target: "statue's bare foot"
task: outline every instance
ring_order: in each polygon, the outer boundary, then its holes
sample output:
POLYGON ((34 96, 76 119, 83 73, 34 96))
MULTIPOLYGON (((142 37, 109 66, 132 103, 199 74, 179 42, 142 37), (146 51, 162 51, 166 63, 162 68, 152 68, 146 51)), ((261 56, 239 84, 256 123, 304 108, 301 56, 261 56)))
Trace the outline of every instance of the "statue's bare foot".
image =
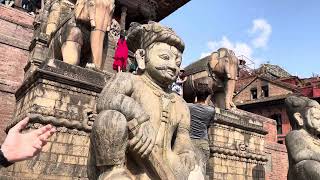
POLYGON ((93 63, 87 63, 85 68, 92 69, 92 70, 96 69, 96 65, 93 63))
POLYGON ((230 104, 231 109, 237 109, 236 105, 232 102, 230 104))
POLYGON ((108 171, 103 173, 99 176, 98 180, 132 180, 132 179, 127 172, 124 167, 115 167, 110 171, 108 171))
POLYGON ((87 63, 85 68, 98 72, 102 73, 106 73, 104 71, 96 67, 97 66, 93 63, 87 63))

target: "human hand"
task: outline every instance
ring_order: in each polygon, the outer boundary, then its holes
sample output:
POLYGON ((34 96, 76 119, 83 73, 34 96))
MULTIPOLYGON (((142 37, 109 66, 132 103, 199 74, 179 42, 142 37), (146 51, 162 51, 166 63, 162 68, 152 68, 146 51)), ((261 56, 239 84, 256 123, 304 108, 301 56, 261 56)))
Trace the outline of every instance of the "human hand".
POLYGON ((134 152, 136 152, 141 155, 142 159, 143 158, 149 155, 151 152, 154 146, 155 142, 155 134, 152 125, 149 120, 140 125, 140 127, 136 130, 131 133, 133 133, 133 137, 129 142, 129 144, 131 148, 134 152))
POLYGON ((3 143, 1 147, 2 152, 9 162, 15 162, 25 160, 29 158, 31 158, 39 153, 44 145, 46 144, 49 137, 53 135, 53 134, 56 130, 53 126, 49 124, 38 129, 27 133, 21 133, 21 132, 26 126, 29 120, 29 118, 27 117, 18 123, 13 127, 9 130, 8 134, 3 143))
POLYGON ((186 152, 184 153, 183 153, 179 155, 181 163, 190 171, 192 171, 195 167, 195 161, 196 163, 195 154, 192 152, 186 152))

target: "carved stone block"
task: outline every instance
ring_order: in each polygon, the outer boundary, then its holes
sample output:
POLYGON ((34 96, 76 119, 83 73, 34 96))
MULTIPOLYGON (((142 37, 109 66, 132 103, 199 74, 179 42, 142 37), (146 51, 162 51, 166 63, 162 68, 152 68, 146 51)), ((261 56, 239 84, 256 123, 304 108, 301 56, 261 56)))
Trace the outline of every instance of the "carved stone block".
POLYGON ((32 159, 14 164, 11 168, 1 169, 0 174, 0 179, 10 177, 22 179, 86 179, 87 175, 87 159, 89 148, 89 134, 91 130, 92 116, 95 111, 95 106, 97 97, 109 76, 104 74, 100 73, 76 66, 70 65, 58 60, 48 60, 35 69, 33 75, 26 78, 23 84, 18 90, 16 94, 17 103, 15 115, 13 121, 8 125, 7 130, 28 114, 32 117, 26 131, 39 128, 45 124, 50 123, 57 127, 57 132, 51 138, 40 154, 32 159))
POLYGON ((267 133, 263 128, 263 124, 262 117, 256 116, 252 116, 252 114, 246 112, 238 109, 232 110, 224 110, 217 108, 214 122, 209 129, 210 149, 210 156, 209 163, 207 166, 207 175, 212 179, 261 179, 265 178, 265 172, 264 167, 267 160, 264 150, 264 138, 267 133))

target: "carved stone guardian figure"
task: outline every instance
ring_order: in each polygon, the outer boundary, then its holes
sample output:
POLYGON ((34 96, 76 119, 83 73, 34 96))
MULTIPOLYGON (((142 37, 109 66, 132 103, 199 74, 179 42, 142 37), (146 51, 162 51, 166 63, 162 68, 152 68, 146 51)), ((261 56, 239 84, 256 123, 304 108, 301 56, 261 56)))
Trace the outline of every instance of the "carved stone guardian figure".
MULTIPOLYGON (((170 180, 179 179, 186 179, 190 178, 189 174, 194 175, 196 164, 195 155, 189 134, 190 122, 190 117, 189 110, 184 100, 169 89, 169 85, 176 80, 180 69, 182 54, 184 47, 184 43, 172 30, 154 22, 143 25, 138 25, 133 28, 129 29, 128 38, 128 47, 132 52, 136 52, 139 64, 138 65, 142 72, 141 76, 128 73, 117 73, 106 85, 99 97, 97 105, 97 112, 99 113, 93 125, 88 163, 88 173, 89 179, 166 179, 170 180)), ((201 174, 193 179, 202 179, 201 174)))
POLYGON ((84 61, 93 61, 90 67, 94 68, 101 69, 103 65, 103 44, 106 32, 110 26, 112 19, 114 8, 115 7, 114 0, 78 0, 75 5, 73 11, 66 14, 62 8, 64 0, 60 0, 52 4, 52 6, 47 26, 46 33, 52 36, 52 39, 50 43, 50 56, 57 59, 61 59, 70 64, 77 65, 87 63, 85 62, 80 62, 80 57, 84 59, 84 61), (91 53, 91 57, 85 56, 91 53))
POLYGON ((235 89, 236 82, 238 75, 239 64, 239 60, 233 51, 229 49, 225 48, 221 48, 214 52, 209 56, 204 58, 190 65, 185 68, 185 74, 189 77, 184 85, 183 90, 183 95, 185 100, 190 103, 195 103, 196 91, 199 84, 206 84, 212 88, 213 94, 212 100, 214 100, 215 106, 224 109, 230 109, 236 107, 232 101, 235 89))
POLYGON ((320 132, 320 107, 319 103, 313 100, 303 97, 290 96, 286 100, 287 111, 291 125, 293 130, 286 136, 286 147, 287 147, 289 163, 288 180, 316 180, 320 179, 320 138, 319 140, 320 132))
POLYGON ((216 90, 214 94, 214 98, 217 105, 219 107, 227 109, 233 108, 236 106, 235 105, 232 100, 234 94, 237 77, 238 77, 239 61, 234 52, 233 51, 226 48, 221 48, 216 52, 212 53, 211 58, 208 65, 212 78, 219 79, 222 81, 223 85, 223 90, 216 90))

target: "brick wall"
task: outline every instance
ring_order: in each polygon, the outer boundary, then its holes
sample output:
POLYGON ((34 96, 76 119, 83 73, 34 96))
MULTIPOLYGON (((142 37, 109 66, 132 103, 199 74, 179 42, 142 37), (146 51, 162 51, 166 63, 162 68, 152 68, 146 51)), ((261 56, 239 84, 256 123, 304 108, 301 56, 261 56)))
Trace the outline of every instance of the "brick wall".
POLYGON ((26 13, 19 10, 4 6, 5 5, 0 5, 0 73, 0 138, 0 142, 2 142, 5 135, 3 129, 6 125, 9 120, 11 120, 15 106, 15 100, 14 93, 21 83, 23 79, 24 72, 23 69, 27 62, 28 58, 28 47, 32 38, 32 27, 33 17, 26 13))
POLYGON ((212 151, 207 170, 207 173, 211 179, 227 180, 231 179, 244 180, 252 180, 261 179, 261 180, 265 178, 265 169, 262 161, 258 161, 254 159, 246 158, 240 155, 246 154, 257 155, 263 155, 264 150, 264 136, 260 134, 244 130, 239 129, 234 127, 217 124, 213 124, 210 128, 209 135, 212 151), (238 146, 242 144, 246 146, 245 150, 242 153, 238 146), (233 155, 228 154, 227 152, 233 152, 233 155))
POLYGON ((264 126, 264 129, 268 131, 268 133, 265 138, 265 152, 268 158, 268 161, 265 167, 266 176, 266 180, 286 180, 287 178, 288 166, 288 160, 287 153, 285 145, 276 143, 277 139, 276 122, 266 121, 263 126, 264 126))
POLYGON ((15 98, 13 94, 11 93, 4 92, 0 90, 0 97, 1 101, 0 106, 0 115, 1 119, 0 126, 1 132, 0 130, 1 144, 4 139, 5 135, 5 134, 3 130, 5 127, 7 122, 12 118, 15 106, 15 98))
MULTIPOLYGON (((265 148, 264 150, 268 159, 268 161, 265 167, 265 173, 266 180, 287 180, 288 162, 287 153, 286 148, 284 144, 279 144, 276 142, 280 139, 278 133, 277 135, 276 122, 271 120, 269 121, 264 121, 263 128, 269 133, 265 137, 265 148)), ((285 135, 291 130, 287 115, 283 104, 275 104, 277 105, 272 105, 256 107, 256 109, 246 109, 246 111, 261 115, 265 117, 269 117, 275 113, 280 113, 283 118, 283 132, 283 136, 282 140, 284 140, 285 135)))
MULTIPOLYGON (((264 108, 258 107, 253 108, 249 109, 246 109, 247 111, 264 116, 265 117, 271 118, 271 116, 275 114, 279 114, 281 115, 282 125, 282 134, 277 134, 277 131, 273 132, 275 133, 275 137, 278 137, 276 142, 279 140, 283 141, 284 143, 284 137, 291 131, 291 127, 288 116, 287 115, 285 106, 283 102, 280 102, 282 103, 272 105, 264 106, 262 107, 264 108)), ((276 121, 274 125, 276 128, 276 121)))
POLYGON ((269 87, 269 96, 276 96, 285 94, 289 94, 293 92, 292 91, 284 88, 280 87, 279 86, 272 83, 268 83, 269 87))
POLYGON ((254 75, 252 76, 245 77, 243 78, 239 78, 236 84, 236 90, 234 91, 239 92, 241 90, 247 85, 254 79, 257 77, 254 75))
MULTIPOLYGON (((292 93, 292 91, 269 82, 258 78, 254 81, 238 94, 234 97, 234 101, 237 103, 240 103, 250 101, 252 100, 251 95, 251 89, 256 88, 257 90, 257 95, 258 99, 259 99, 263 98, 261 93, 262 91, 261 87, 264 85, 268 85, 269 87, 269 97, 287 94, 292 93)), ((244 81, 240 80, 240 84, 241 83, 244 83, 248 81, 242 80, 244 81)), ((238 85, 236 86, 240 86, 242 85, 238 85)))
POLYGON ((268 162, 266 168, 266 180, 287 180, 288 165, 288 161, 287 152, 285 145, 272 142, 267 142, 266 146, 265 147, 265 151, 268 157, 268 162))

